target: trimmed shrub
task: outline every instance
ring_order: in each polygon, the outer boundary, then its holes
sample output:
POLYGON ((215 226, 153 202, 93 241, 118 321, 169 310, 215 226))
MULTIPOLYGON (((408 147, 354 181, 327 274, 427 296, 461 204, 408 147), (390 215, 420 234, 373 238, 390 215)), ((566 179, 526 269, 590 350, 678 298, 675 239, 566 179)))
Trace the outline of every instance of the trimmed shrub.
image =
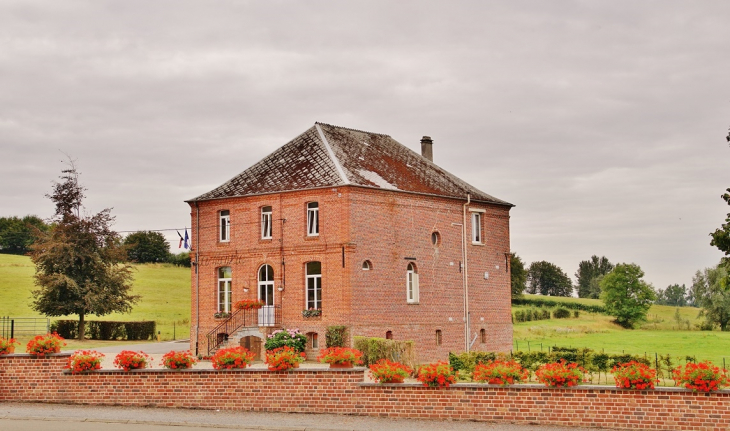
POLYGON ((476 366, 480 364, 486 364, 497 359, 497 354, 493 352, 469 351, 471 352, 465 352, 457 355, 450 352, 449 355, 449 363, 454 370, 461 371, 469 374, 473 373, 476 366))
POLYGON ((571 314, 570 310, 566 308, 561 307, 557 307, 553 312, 553 316, 555 319, 559 319, 570 318, 571 314))
POLYGON ((332 326, 328 326, 325 333, 326 345, 327 348, 332 347, 346 347, 347 339, 347 326, 339 325, 332 326))
POLYGON ((354 347, 363 353, 362 361, 365 366, 369 366, 383 359, 404 364, 414 369, 415 357, 415 343, 412 341, 405 341, 395 340, 373 337, 362 337, 356 336, 354 339, 354 347))

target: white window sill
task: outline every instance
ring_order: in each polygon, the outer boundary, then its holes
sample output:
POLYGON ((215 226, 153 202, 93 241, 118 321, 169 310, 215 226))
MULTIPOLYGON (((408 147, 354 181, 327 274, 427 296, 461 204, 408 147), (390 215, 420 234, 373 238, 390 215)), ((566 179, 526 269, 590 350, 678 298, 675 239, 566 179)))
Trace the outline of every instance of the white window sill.
POLYGON ((480 246, 484 246, 485 244, 481 242, 472 241, 472 243, 470 244, 480 246))

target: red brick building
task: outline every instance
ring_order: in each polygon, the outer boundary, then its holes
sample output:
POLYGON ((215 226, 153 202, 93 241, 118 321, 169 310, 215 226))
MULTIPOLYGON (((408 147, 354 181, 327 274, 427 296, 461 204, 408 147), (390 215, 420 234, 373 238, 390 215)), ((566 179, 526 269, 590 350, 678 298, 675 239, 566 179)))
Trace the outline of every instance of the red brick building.
POLYGON ((415 341, 419 360, 444 359, 449 351, 479 350, 508 351, 512 343, 509 260, 509 211, 512 205, 478 190, 432 163, 432 139, 421 139, 422 155, 412 151, 388 136, 319 123, 221 186, 187 202, 191 205, 193 250, 191 348, 203 355, 227 339, 266 333, 271 328, 297 328, 308 336, 308 354, 324 347, 327 326, 347 325, 350 337, 360 335, 415 341), (267 305, 260 310, 237 312, 231 304, 243 299, 262 299, 267 305))

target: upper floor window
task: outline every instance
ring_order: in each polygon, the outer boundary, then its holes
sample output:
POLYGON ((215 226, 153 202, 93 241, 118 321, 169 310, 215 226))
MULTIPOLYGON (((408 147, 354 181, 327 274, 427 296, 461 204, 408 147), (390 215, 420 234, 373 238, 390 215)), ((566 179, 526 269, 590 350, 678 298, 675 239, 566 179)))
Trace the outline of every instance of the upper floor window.
POLYGON ((481 212, 472 212, 471 223, 472 221, 472 243, 482 243, 482 227, 481 222, 482 216, 481 212))
POLYGON ((272 239, 272 206, 265 206, 261 208, 261 239, 272 239))
POLYGON ((232 279, 232 274, 231 267, 222 267, 218 269, 218 304, 217 311, 231 313, 231 301, 232 291, 231 287, 232 279))
POLYGON ((219 242, 226 242, 230 241, 230 210, 223 210, 219 212, 219 228, 220 226, 219 235, 219 242))
POLYGON ((307 204, 307 236, 319 236, 319 219, 318 214, 319 210, 318 206, 318 202, 311 202, 307 204))
POLYGON ((415 266, 413 263, 409 263, 407 269, 407 303, 419 303, 419 287, 418 274, 415 266))
POLYGON ((321 262, 310 262, 306 264, 306 284, 307 288, 306 305, 306 309, 313 309, 320 310, 321 308, 322 297, 321 274, 321 262))

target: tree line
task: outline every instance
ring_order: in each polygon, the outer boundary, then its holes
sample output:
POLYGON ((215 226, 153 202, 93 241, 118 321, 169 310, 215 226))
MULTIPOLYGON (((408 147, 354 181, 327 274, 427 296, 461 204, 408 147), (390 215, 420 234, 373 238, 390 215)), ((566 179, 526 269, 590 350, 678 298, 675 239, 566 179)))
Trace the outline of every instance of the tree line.
MULTIPOLYGON (((21 218, 16 216, 0 217, 0 253, 22 255, 29 255, 36 240, 46 234, 57 226, 57 222, 51 221, 47 222, 35 215, 27 215, 21 218)), ((190 267, 190 256, 188 252, 177 254, 171 254, 169 244, 164 236, 160 232, 150 231, 138 231, 119 239, 126 252, 126 258, 129 262, 140 263, 170 263, 180 266, 190 267)))
MULTIPOLYGON (((575 273, 576 283, 557 265, 546 261, 532 262, 528 268, 517 254, 511 254, 511 292, 513 300, 521 297, 523 293, 570 297, 575 291, 580 298, 602 299, 609 314, 616 317, 616 322, 625 327, 631 327, 644 320, 651 304, 678 306, 692 306, 701 308, 699 313, 709 327, 718 326, 724 331, 730 329, 730 212, 724 223, 711 234, 710 245, 718 248, 725 255, 717 265, 696 271, 689 289, 685 285, 673 284, 664 289, 656 289, 649 283, 643 280, 644 274, 639 265, 622 263, 614 265, 607 257, 594 255, 589 259, 580 262, 575 273)), ((730 206, 730 187, 721 197, 730 206)))

